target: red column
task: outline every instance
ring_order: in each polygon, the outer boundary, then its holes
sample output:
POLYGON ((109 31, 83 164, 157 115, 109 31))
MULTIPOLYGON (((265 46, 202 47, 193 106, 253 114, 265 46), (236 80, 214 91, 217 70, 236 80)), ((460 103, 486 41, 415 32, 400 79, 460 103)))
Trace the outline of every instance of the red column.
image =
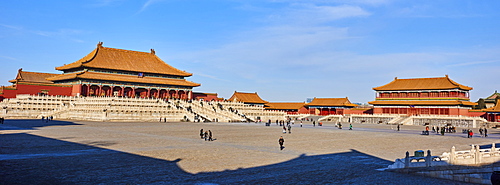
POLYGON ((131 97, 135 97, 135 88, 132 88, 132 93, 131 97))
POLYGON ((99 88, 97 96, 101 96, 102 92, 102 85, 99 85, 99 88))

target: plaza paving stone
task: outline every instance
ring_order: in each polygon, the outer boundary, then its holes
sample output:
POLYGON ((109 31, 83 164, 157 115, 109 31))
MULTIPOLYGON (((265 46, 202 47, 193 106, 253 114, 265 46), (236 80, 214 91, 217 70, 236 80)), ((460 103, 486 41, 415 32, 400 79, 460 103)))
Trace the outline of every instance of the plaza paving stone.
POLYGON ((281 127, 274 123, 267 127, 262 123, 183 123, 125 122, 97 122, 56 120, 47 122, 39 120, 6 120, 5 124, 0 125, 0 184, 464 184, 453 181, 382 171, 396 159, 404 157, 406 151, 431 150, 434 155, 440 155, 455 146, 457 150, 468 150, 471 144, 487 145, 499 140, 500 132, 494 129, 489 130, 490 137, 484 139, 476 134, 471 140, 460 132, 442 136, 431 132, 429 136, 419 135, 425 127, 419 126, 402 126, 399 132, 394 125, 360 124, 353 124, 354 130, 348 130, 349 124, 343 123, 343 129, 336 128, 333 123, 326 123, 322 126, 314 126, 309 122, 303 122, 302 128, 297 120, 292 127, 292 134, 283 134, 281 127), (199 129, 212 130, 215 141, 200 140, 199 129), (277 139, 282 135, 285 139, 285 148, 280 150, 277 139))

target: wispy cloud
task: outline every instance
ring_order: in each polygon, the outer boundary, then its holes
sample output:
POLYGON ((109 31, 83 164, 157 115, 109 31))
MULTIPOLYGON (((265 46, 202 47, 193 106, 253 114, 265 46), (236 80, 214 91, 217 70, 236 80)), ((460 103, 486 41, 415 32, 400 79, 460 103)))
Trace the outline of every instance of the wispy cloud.
POLYGON ((20 30, 24 29, 23 28, 19 26, 9 25, 4 24, 0 24, 0 26, 11 29, 20 30))
POLYGON ((478 65, 483 64, 496 63, 500 62, 500 60, 491 60, 487 61, 475 61, 469 62, 459 63, 448 65, 446 66, 449 67, 458 67, 465 66, 478 65))
POLYGON ((119 3, 123 1, 124 0, 96 0, 91 4, 90 5, 90 6, 97 7, 104 7, 114 5, 119 3))
POLYGON ((198 76, 206 77, 208 78, 220 81, 224 81, 229 82, 230 80, 219 78, 215 76, 211 75, 208 75, 200 72, 196 72, 198 73, 195 73, 197 77, 198 76))
POLYGON ((14 61, 21 61, 18 59, 13 57, 5 56, 0 56, 0 58, 3 58, 14 61))
POLYGON ((138 14, 146 10, 147 8, 156 3, 164 1, 165 0, 147 0, 143 5, 141 8, 136 14, 138 14))
POLYGON ((27 29, 23 27, 19 26, 11 25, 0 24, 0 26, 11 29, 16 31, 16 33, 23 33, 32 34, 45 37, 58 38, 70 40, 76 42, 83 42, 85 41, 75 38, 75 36, 87 33, 86 31, 75 29, 61 29, 54 31, 47 31, 35 30, 27 29))
POLYGON ((366 17, 372 14, 358 6, 346 5, 340 5, 336 6, 330 5, 324 5, 306 4, 298 3, 296 4, 292 4, 288 7, 279 12, 274 13, 268 17, 270 21, 277 23, 286 24, 315 24, 329 22, 338 20, 346 18, 357 17, 366 17))

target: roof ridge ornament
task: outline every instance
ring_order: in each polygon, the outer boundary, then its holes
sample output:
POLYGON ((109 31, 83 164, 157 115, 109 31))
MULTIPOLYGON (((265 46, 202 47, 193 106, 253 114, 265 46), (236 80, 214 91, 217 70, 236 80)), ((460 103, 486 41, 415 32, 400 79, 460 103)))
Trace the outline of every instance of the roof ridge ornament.
POLYGON ((99 41, 101 42, 98 42, 97 47, 99 48, 103 47, 102 44, 103 46, 103 42, 99 41))
POLYGON ((151 54, 155 55, 155 50, 154 49, 150 49, 151 53, 151 54))

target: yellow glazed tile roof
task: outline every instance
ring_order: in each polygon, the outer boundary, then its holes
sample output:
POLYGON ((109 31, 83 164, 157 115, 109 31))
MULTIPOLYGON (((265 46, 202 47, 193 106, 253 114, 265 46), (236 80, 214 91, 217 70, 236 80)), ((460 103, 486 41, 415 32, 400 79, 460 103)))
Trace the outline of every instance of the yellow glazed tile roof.
POLYGON ((297 102, 299 103, 291 102, 270 102, 265 104, 267 106, 266 109, 284 110, 297 110, 302 108, 306 104, 303 102, 297 102))
POLYGON ((344 106, 353 107, 357 106, 356 104, 352 104, 347 97, 345 98, 314 98, 311 102, 306 104, 306 106, 326 106, 339 107, 344 106))
POLYGON ((237 101, 247 103, 262 104, 269 103, 266 101, 261 99, 256 92, 254 93, 249 93, 237 92, 235 91, 233 95, 227 100, 232 101, 237 101))
POLYGON ((46 73, 32 72, 22 71, 22 69, 19 69, 16 78, 17 79, 11 80, 8 82, 15 83, 16 81, 21 82, 25 82, 40 83, 44 83, 53 84, 53 82, 46 79, 48 78, 60 75, 61 74, 46 73))
POLYGON ((192 75, 192 74, 175 68, 167 64, 158 57, 152 49, 151 52, 143 52, 120 49, 103 47, 101 41, 96 48, 86 56, 79 60, 70 64, 58 67, 56 67, 56 70, 62 70, 62 71, 71 69, 84 67, 117 70, 150 73, 171 75, 187 77, 192 75))
POLYGON ((496 105, 493 107, 487 109, 483 109, 483 111, 488 112, 500 112, 500 100, 497 100, 496 105))
POLYGON ((452 80, 446 75, 445 77, 427 78, 400 79, 396 78, 391 82, 385 85, 378 87, 373 88, 373 90, 381 91, 386 90, 434 90, 453 89, 472 90, 473 88, 466 86, 460 84, 452 80))
POLYGON ((85 79, 104 80, 111 81, 130 82, 137 83, 156 84, 169 85, 188 86, 195 87, 200 86, 200 84, 188 81, 184 79, 170 79, 166 78, 148 77, 142 77, 127 75, 102 73, 90 72, 86 72, 72 73, 68 73, 56 76, 48 79, 52 81, 57 81, 75 79, 85 79))

